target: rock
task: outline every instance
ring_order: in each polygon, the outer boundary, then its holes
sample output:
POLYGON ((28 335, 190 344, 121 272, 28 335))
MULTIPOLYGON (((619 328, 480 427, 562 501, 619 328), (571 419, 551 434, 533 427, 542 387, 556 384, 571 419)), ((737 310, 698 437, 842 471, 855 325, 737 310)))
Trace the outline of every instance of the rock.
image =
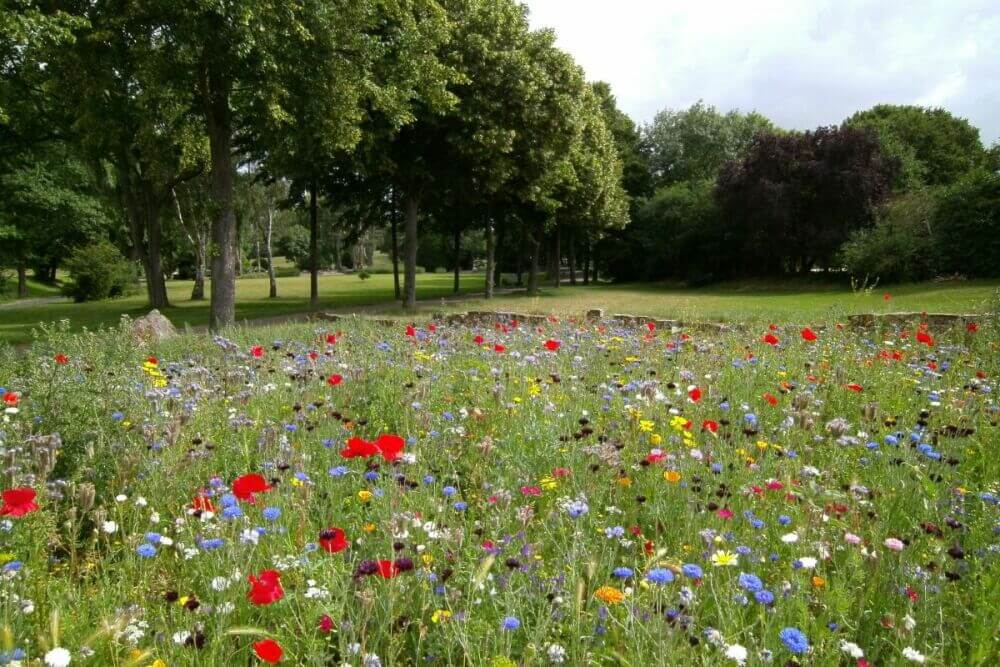
POLYGON ((132 325, 132 332, 135 339, 143 343, 155 343, 175 337, 179 334, 169 319, 160 313, 157 309, 153 309, 146 315, 136 319, 132 325))
POLYGON ((599 321, 604 319, 604 313, 603 309, 592 309, 587 311, 586 316, 587 321, 599 321))

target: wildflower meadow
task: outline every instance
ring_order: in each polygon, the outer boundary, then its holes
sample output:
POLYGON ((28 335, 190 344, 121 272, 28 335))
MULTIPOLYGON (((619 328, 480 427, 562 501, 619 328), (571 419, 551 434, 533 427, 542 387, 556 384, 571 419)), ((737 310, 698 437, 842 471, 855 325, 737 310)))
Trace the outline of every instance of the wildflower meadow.
POLYGON ((577 319, 390 325, 357 319, 176 338, 151 347, 136 345, 126 328, 94 334, 48 329, 27 352, 1 351, 0 665, 548 665, 989 665, 1000 657, 996 605, 1000 591, 1000 413, 995 386, 1000 367, 997 324, 986 317, 947 328, 924 323, 856 329, 840 324, 763 323, 715 331, 577 319))

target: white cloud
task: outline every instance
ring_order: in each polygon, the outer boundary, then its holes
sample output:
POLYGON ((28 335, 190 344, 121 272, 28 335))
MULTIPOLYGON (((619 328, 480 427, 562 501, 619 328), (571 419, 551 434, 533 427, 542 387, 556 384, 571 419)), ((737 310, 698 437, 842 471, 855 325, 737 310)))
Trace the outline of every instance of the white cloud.
POLYGON ((700 98, 722 109, 757 109, 784 127, 802 129, 837 123, 855 111, 880 103, 941 105, 979 127, 985 144, 1000 140, 1000 4, 993 0, 764 0, 735 2, 720 0, 522 0, 530 7, 533 27, 555 27, 559 46, 572 54, 592 78, 610 82, 622 108, 639 122, 647 122, 662 107, 686 107, 700 98))

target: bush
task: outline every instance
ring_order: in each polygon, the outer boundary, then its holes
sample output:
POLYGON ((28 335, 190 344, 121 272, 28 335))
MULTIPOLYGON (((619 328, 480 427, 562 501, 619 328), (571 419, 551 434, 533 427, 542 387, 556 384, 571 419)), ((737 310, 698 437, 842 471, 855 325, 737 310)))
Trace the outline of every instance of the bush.
POLYGON ((368 279, 370 278, 372 274, 368 271, 364 269, 361 269, 357 274, 359 278, 363 281, 368 279))
POLYGON ((850 274, 859 277, 867 276, 885 283, 921 281, 931 278, 937 273, 940 262, 931 229, 932 220, 935 210, 935 198, 932 192, 923 190, 902 195, 890 204, 873 227, 855 232, 850 240, 842 246, 840 254, 842 263, 850 274))
POLYGON ((135 291, 137 284, 137 267, 129 261, 109 241, 103 240, 79 248, 72 252, 65 265, 70 277, 63 287, 63 292, 77 302, 90 301, 122 296, 135 291))
POLYGON ((971 173, 942 193, 933 217, 933 231, 937 248, 941 258, 941 271, 948 273, 958 273, 970 277, 1000 277, 1000 175, 978 170, 971 173))

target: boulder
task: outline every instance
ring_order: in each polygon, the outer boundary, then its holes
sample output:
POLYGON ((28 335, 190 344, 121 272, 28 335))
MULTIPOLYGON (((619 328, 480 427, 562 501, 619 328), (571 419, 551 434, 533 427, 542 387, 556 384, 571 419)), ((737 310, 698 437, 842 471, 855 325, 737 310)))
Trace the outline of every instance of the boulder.
POLYGON ((179 334, 169 319, 160 313, 157 309, 153 309, 147 314, 134 320, 132 327, 132 334, 137 341, 144 343, 155 343, 175 337, 179 334))

